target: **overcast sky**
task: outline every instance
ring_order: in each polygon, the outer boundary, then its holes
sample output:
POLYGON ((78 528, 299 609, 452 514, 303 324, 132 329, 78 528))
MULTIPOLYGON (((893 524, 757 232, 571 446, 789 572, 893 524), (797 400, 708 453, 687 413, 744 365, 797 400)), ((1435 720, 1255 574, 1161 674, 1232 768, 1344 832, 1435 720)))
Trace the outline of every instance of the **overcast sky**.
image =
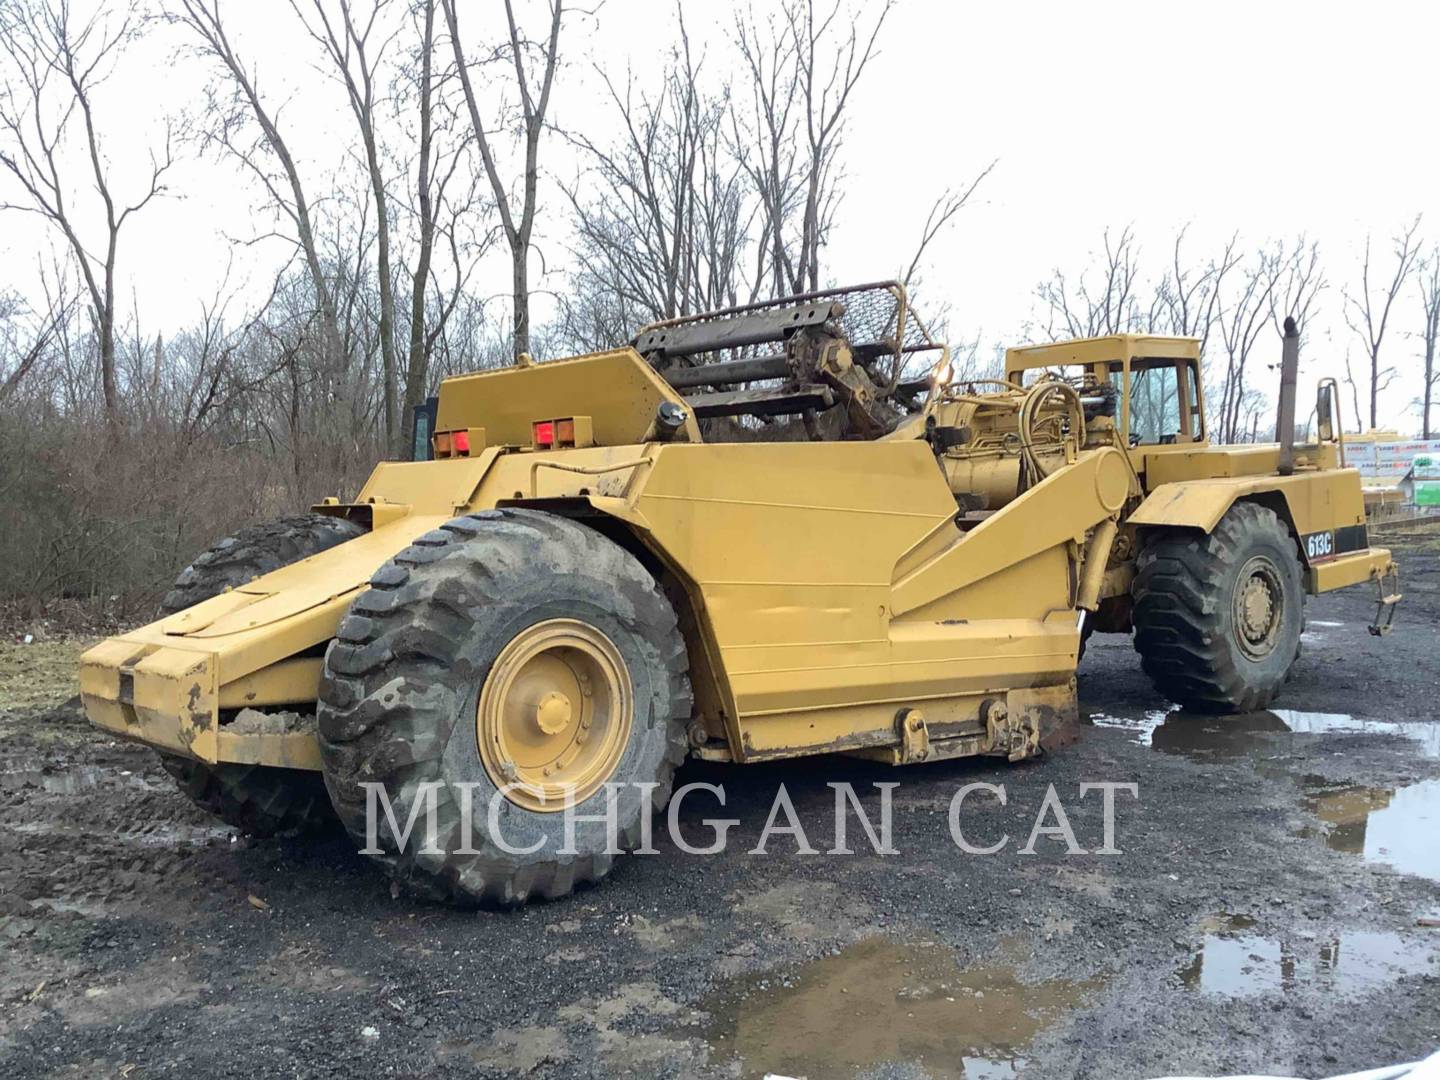
MULTIPOLYGON (((1034 286, 1057 266, 1078 270, 1106 227, 1134 226, 1145 257, 1164 259, 1175 230, 1188 222, 1197 257, 1238 231, 1251 244, 1304 231, 1319 242, 1330 287, 1310 337, 1306 377, 1338 370, 1350 340, 1339 315, 1341 288, 1354 282, 1366 233, 1387 254, 1391 234, 1422 212, 1426 236, 1440 240, 1440 200, 1433 129, 1440 5, 1424 3, 1073 3, 975 4, 902 0, 883 32, 880 54, 856 92, 846 136, 849 181, 824 266, 837 283, 890 276, 904 268, 934 197, 999 161, 959 220, 933 245, 924 273, 927 296, 947 302, 956 328, 989 344, 1018 344, 1034 311, 1034 286)), ((120 262, 143 318, 155 331, 189 322, 226 273, 245 297, 259 297, 286 251, 278 240, 236 248, 227 237, 251 237, 268 226, 257 210, 260 200, 229 162, 186 161, 171 177, 177 196, 150 207, 126 234, 120 262)), ((315 48, 295 32, 287 0, 228 0, 237 46, 256 60, 268 95, 287 102, 282 114, 310 187, 318 192, 346 149, 350 122, 336 85, 314 72, 315 48)), ((595 19, 575 23, 553 110, 557 124, 603 136, 615 127, 590 65, 657 73, 675 33, 673 6, 648 0, 607 0, 595 19)), ((166 30, 124 60, 100 106, 99 120, 118 168, 142 166, 140 150, 162 127, 161 117, 202 99, 209 69, 174 55, 175 32, 166 30)), ((28 290, 45 235, 27 218, 0 214, 0 279, 28 290)), ((712 71, 729 64, 730 0, 686 1, 694 45, 708 49, 712 71)), ((1414 373, 1420 320, 1418 291, 1412 283, 1398 302, 1389 356, 1414 373)), ((553 272, 564 267, 563 201, 550 190, 541 209, 541 248, 553 272)), ((474 38, 502 32, 497 3, 468 0, 461 20, 474 38)), ((1411 428, 1417 374, 1383 399, 1383 417, 1411 428)), ((542 150, 542 163, 568 180, 577 160, 554 139, 542 150)), ((487 269, 483 292, 503 294, 509 272, 503 258, 487 269)), ((554 273, 536 287, 559 287, 554 273)))

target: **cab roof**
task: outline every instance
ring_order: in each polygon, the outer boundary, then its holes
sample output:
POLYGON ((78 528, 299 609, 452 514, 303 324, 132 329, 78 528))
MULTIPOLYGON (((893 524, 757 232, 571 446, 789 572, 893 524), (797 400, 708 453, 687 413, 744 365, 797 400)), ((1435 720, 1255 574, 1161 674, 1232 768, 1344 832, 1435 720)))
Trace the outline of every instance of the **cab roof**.
POLYGON ((1132 334, 1117 334, 1104 336, 1017 347, 1006 350, 1006 371, 1069 365, 1085 365, 1133 360, 1138 358, 1185 359, 1199 360, 1201 344, 1197 338, 1132 334))

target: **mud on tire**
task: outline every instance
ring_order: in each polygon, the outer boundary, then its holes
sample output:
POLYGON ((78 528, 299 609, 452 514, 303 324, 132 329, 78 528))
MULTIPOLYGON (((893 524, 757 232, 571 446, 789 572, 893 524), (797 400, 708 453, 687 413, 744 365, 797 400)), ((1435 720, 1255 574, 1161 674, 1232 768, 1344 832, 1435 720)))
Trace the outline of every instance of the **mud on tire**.
MULTIPOLYGON (((527 808, 502 797, 481 756, 476 712, 487 680, 510 644, 552 620, 571 620, 601 632, 623 660, 633 703, 633 721, 609 780, 617 789, 619 848, 629 850, 638 844, 642 821, 668 801, 674 771, 686 753, 685 728, 692 702, 685 648, 674 611, 656 582, 633 555, 592 529, 560 517, 527 509, 498 509, 463 516, 418 539, 374 573, 370 590, 357 598, 326 655, 318 712, 320 745, 332 802, 357 844, 367 845, 367 783, 381 783, 402 830, 428 786, 436 801, 437 843, 426 852, 424 810, 402 848, 382 811, 377 817, 378 856, 394 876, 424 896, 510 906, 534 897, 557 898, 604 876, 612 866, 604 823, 578 821, 573 855, 562 855, 564 814, 527 808), (472 784, 470 833, 462 828, 461 794, 453 785, 472 784), (489 834, 487 814, 494 799, 504 846, 489 834), (532 854, 512 853, 539 844, 532 854)), ((577 802, 576 816, 604 815, 607 794, 603 788, 577 802)))
MULTIPOLYGON (((333 827, 335 819, 321 776, 308 771, 246 765, 211 765, 188 758, 160 752, 161 764, 193 802, 237 829, 258 836, 302 833, 333 827)), ((160 605, 163 616, 173 614, 272 571, 328 549, 363 533, 363 527, 342 519, 309 513, 251 527, 216 543, 182 571, 160 605)))
POLYGON ((1189 529, 1168 532, 1152 538, 1139 555, 1133 592, 1136 648, 1156 690, 1189 709, 1214 713, 1258 710, 1270 704, 1287 678, 1300 651, 1305 599, 1298 550, 1290 531, 1272 510, 1254 503, 1236 503, 1208 536, 1189 529))
POLYGON ((196 760, 160 752, 161 765, 176 781, 182 792, 199 806, 242 832, 261 837, 317 832, 334 827, 336 819, 321 777, 316 772, 251 765, 210 765, 196 760))

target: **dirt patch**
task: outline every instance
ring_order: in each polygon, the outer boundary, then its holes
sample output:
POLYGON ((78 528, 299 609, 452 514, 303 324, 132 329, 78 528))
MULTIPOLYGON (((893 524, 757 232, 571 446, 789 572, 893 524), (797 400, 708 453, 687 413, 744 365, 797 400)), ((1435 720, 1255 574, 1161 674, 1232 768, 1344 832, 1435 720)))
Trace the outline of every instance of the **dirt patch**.
POLYGON ((724 809, 697 800, 693 818, 736 817, 727 852, 687 858, 660 839, 658 855, 622 860, 606 883, 565 900, 505 913, 456 911, 392 897, 386 878, 336 834, 314 842, 245 840, 189 805, 147 751, 87 726, 73 695, 81 640, 0 645, 0 1076, 151 1075, 661 1076, 732 1077, 781 1066, 818 1075, 1127 1078, 1181 1073, 1327 1075, 1418 1057, 1440 1041, 1440 927, 1440 887, 1432 870, 1439 711, 1431 632, 1440 620, 1440 550, 1401 550, 1406 599, 1391 638, 1373 639, 1363 629, 1373 608, 1363 590, 1315 599, 1298 671, 1275 712, 1220 722, 1181 714, 1151 690, 1126 639, 1096 635, 1080 672, 1082 703, 1094 722, 1074 745, 1035 763, 955 762, 898 770, 846 760, 731 768, 687 764, 680 779, 724 784, 724 809), (798 855, 793 843, 772 837, 770 856, 750 855, 782 782, 814 847, 831 847, 834 779, 864 794, 895 780, 893 856, 856 844, 854 857, 798 855), (1008 800, 969 799, 962 824, 974 840, 1011 839, 996 856, 971 856, 955 845, 946 819, 956 789, 973 782, 1005 785, 1008 800), (1103 829, 1101 800, 1078 797, 1082 782, 1136 782, 1140 797, 1117 803, 1116 856, 1095 854, 1103 829), (1071 856, 1054 836, 1021 850, 1052 784, 1086 853, 1071 856))
POLYGON ((0 642, 0 724, 16 719, 33 711, 52 708, 78 694, 78 663, 80 655, 93 641, 86 639, 37 640, 29 644, 9 640, 0 642))
POLYGON ((1041 1030, 1078 1007, 1089 987, 1064 980, 1024 983, 1011 965, 961 969, 953 950, 939 943, 871 938, 785 973, 756 975, 721 987, 706 1004, 712 1015, 702 1034, 712 1056, 737 1063, 744 1075, 844 1076, 883 1065, 917 1064, 934 1080, 1018 1076, 1026 1064, 1022 1052, 1041 1030))

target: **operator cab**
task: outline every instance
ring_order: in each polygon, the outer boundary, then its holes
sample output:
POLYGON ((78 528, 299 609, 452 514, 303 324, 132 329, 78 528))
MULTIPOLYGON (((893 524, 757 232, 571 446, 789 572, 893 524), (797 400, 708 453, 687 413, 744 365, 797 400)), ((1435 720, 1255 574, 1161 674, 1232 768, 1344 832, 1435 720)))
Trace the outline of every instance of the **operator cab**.
POLYGON ((1203 410, 1203 387, 1200 372, 1199 343, 1196 339, 1142 335, 1110 335, 1006 350, 1005 379, 1017 385, 1029 385, 1048 375, 1060 378, 1083 393, 1107 386, 1119 397, 1115 423, 1126 446, 1153 448, 1181 446, 1191 449, 1208 441, 1203 410))

